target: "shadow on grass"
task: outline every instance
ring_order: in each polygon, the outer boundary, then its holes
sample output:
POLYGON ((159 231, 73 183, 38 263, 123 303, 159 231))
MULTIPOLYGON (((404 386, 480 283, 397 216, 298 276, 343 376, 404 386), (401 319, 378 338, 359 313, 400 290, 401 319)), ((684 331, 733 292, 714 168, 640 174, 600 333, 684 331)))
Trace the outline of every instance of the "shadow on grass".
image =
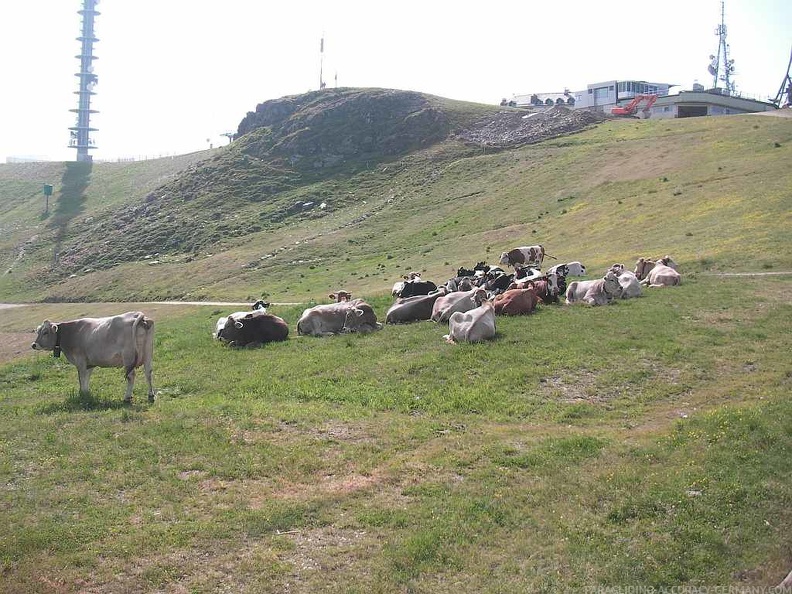
POLYGON ((127 402, 120 398, 116 399, 105 399, 99 398, 90 393, 86 394, 82 394, 78 392, 72 392, 70 396, 64 401, 59 403, 51 403, 44 406, 40 409, 41 414, 51 414, 63 412, 79 412, 128 409, 132 409, 135 405, 127 402))
POLYGON ((48 224, 50 228, 56 229, 55 252, 59 252, 70 221, 79 215, 84 211, 85 191, 89 183, 92 170, 92 162, 67 162, 61 181, 61 188, 57 199, 52 221, 48 224))

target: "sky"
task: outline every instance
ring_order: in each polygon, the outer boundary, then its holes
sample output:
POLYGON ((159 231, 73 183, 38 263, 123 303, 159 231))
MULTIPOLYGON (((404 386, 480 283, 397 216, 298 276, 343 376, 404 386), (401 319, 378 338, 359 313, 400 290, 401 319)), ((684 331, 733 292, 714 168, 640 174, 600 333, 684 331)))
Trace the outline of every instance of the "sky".
MULTIPOLYGON (((269 1, 265 0, 101 0, 95 23, 94 70, 99 80, 91 104, 96 149, 90 151, 95 160, 137 159, 186 153, 228 144, 224 133, 235 132, 242 118, 264 101, 318 89, 321 56, 327 87, 378 87, 417 91, 455 99, 496 105, 512 95, 585 89, 587 84, 610 80, 640 80, 677 84, 672 93, 692 87, 694 81, 712 87, 707 67, 719 44, 716 29, 721 17, 721 0, 666 0, 659 2, 597 2, 593 0, 468 2, 437 0, 388 2, 348 0, 269 1)), ((8 157, 34 157, 47 160, 75 160, 76 150, 68 148, 69 127, 75 125, 77 100, 80 42, 82 0, 1 0, 0 5, 0 163, 8 157)), ((737 91, 760 100, 772 99, 782 83, 792 48, 792 3, 788 0, 725 0, 725 17, 737 91)))

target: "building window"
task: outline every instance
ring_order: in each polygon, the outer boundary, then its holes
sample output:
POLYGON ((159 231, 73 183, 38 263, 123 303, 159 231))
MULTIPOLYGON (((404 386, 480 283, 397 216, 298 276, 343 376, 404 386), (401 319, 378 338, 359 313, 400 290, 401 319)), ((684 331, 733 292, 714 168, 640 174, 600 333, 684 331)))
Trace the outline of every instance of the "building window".
POLYGON ((607 87, 602 87, 594 90, 594 99, 596 102, 600 102, 604 100, 607 100, 609 95, 607 87))

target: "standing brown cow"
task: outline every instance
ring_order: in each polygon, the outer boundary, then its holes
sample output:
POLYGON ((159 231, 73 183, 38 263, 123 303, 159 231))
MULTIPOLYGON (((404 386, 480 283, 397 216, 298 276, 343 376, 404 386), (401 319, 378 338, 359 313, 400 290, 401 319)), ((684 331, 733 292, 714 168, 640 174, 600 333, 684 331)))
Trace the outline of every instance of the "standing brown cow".
POLYGON ((526 246, 515 248, 507 252, 503 252, 499 261, 500 264, 506 265, 514 267, 520 266, 535 265, 541 267, 543 260, 545 256, 555 259, 555 257, 546 253, 542 245, 537 245, 533 246, 526 246))
POLYGON ((37 329, 37 337, 31 346, 35 350, 51 350, 56 358, 63 353, 68 361, 77 367, 81 394, 89 394, 89 380, 94 367, 124 367, 127 385, 124 401, 131 402, 136 368, 143 365, 148 385, 148 399, 153 402, 155 395, 152 380, 152 365, 154 330, 154 321, 147 317, 141 312, 128 312, 120 315, 100 318, 84 318, 58 323, 45 320, 37 329))

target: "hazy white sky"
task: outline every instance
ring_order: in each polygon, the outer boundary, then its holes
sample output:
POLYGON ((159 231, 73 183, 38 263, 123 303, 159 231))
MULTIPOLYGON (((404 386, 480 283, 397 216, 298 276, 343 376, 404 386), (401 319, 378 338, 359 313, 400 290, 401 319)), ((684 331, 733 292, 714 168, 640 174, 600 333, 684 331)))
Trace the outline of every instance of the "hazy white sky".
MULTIPOLYGON (((91 107, 101 112, 92 116, 95 159, 181 154, 227 143, 221 133, 235 131, 240 120, 263 101, 317 89, 319 82, 319 44, 324 34, 324 79, 330 85, 361 87, 381 87, 421 91, 455 99, 494 104, 515 94, 584 89, 587 84, 616 78, 675 83, 688 90, 696 80, 710 87, 709 56, 717 51, 721 0, 665 0, 660 2, 532 1, 467 2, 439 0, 364 1, 168 0, 101 0, 96 20, 95 69, 99 82, 91 107)), ((82 0, 0 0, 0 163, 8 156, 34 156, 58 160, 74 160, 77 151, 67 148, 70 127, 76 123, 77 77, 82 0)), ((763 100, 774 97, 785 73, 792 44, 792 2, 788 0, 726 0, 726 21, 737 90, 763 100)))

